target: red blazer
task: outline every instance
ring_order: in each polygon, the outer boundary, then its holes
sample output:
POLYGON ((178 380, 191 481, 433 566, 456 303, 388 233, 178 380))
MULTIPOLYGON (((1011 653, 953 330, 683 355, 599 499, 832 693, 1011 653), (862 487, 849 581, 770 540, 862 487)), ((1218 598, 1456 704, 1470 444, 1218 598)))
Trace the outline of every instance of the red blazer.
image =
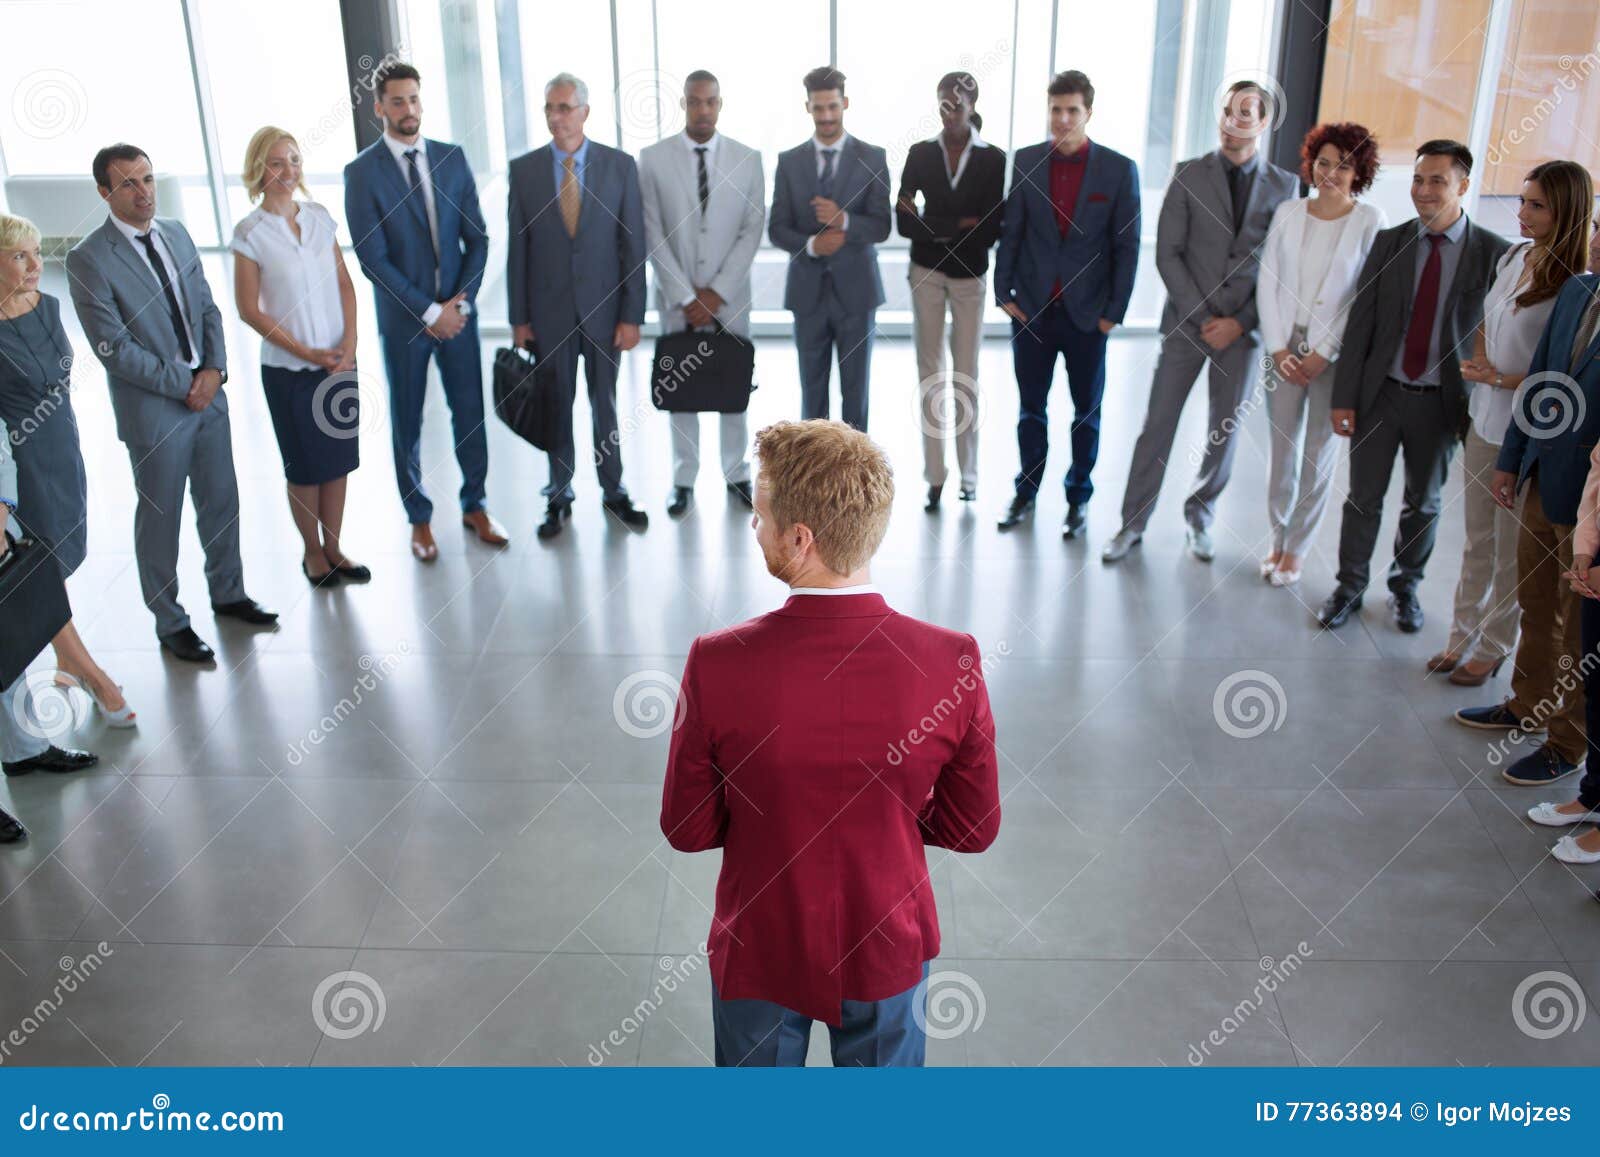
POLYGON ((873 1001, 900 993, 919 983, 923 963, 939 954, 940 936, 923 845, 976 853, 994 842, 1000 819, 994 728, 977 643, 969 636, 896 614, 878 595, 792 595, 781 609, 694 641, 685 666, 664 788, 661 828, 673 847, 683 851, 724 848, 708 951, 713 980, 723 999, 764 999, 837 1027, 843 999, 873 1001))

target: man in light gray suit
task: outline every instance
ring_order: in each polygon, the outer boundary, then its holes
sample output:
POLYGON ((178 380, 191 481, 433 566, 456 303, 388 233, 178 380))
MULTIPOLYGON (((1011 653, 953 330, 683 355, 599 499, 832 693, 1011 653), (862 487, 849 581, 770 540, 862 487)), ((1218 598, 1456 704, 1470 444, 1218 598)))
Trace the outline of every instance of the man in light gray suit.
POLYGON ((592 420, 593 452, 606 512, 627 527, 644 529, 649 517, 633 505, 623 484, 615 393, 620 356, 638 344, 645 307, 645 244, 637 167, 629 155, 586 138, 584 128, 589 112, 586 84, 572 74, 560 73, 546 84, 544 112, 552 143, 518 157, 510 164, 508 270, 509 311, 516 345, 536 348, 540 359, 553 360, 566 400, 564 427, 550 450, 546 517, 536 533, 545 540, 559 534, 571 510, 576 453, 570 418, 580 354, 584 362, 592 420))
POLYGON ((1143 429, 1136 443, 1122 510, 1122 527, 1101 552, 1104 563, 1117 563, 1141 540, 1159 493, 1183 407, 1200 371, 1209 364, 1209 423, 1198 475, 1184 508, 1189 554, 1209 562, 1216 552, 1210 531, 1215 504, 1230 477, 1240 407, 1255 385, 1258 359, 1256 288, 1259 252, 1276 207, 1299 191, 1297 176, 1264 160, 1256 148, 1272 117, 1271 97, 1254 82, 1240 81, 1228 88, 1220 118, 1220 149, 1177 165, 1158 219, 1156 265, 1168 294, 1160 324, 1162 340, 1143 429))
POLYGON ((806 107, 815 127, 814 138, 779 155, 768 234, 773 244, 791 254, 783 306, 793 312, 801 381, 803 419, 829 417, 831 364, 836 349, 839 362, 843 421, 865 432, 869 407, 870 360, 876 308, 885 300, 875 247, 889 236, 891 225, 889 178, 885 151, 845 133, 843 119, 849 103, 844 91, 845 75, 825 65, 805 75, 806 107))
MULTIPOLYGON (((663 331, 721 326, 734 333, 747 337, 752 296, 751 269, 760 243, 765 214, 764 183, 760 153, 716 131, 722 103, 718 78, 704 70, 689 73, 684 86, 685 131, 642 150, 639 163, 646 237, 653 269, 663 331)), ((668 506, 669 516, 680 517, 690 508, 699 462, 699 413, 670 414, 673 455, 673 495, 668 506)), ((752 507, 746 412, 720 414, 721 465, 727 488, 748 510, 752 507)))
POLYGON ((193 497, 214 613, 262 627, 277 619, 245 594, 240 553, 239 506, 224 382, 227 378, 222 319, 205 278, 195 246, 180 221, 156 218, 156 185, 149 157, 135 145, 119 144, 100 150, 92 165, 97 186, 111 213, 105 224, 74 246, 66 261, 70 291, 81 325, 105 368, 119 437, 128 446, 138 498, 135 516, 135 551, 145 604, 155 616, 161 647, 183 660, 209 663, 214 652, 194 631, 177 595, 177 564, 185 485, 193 497))

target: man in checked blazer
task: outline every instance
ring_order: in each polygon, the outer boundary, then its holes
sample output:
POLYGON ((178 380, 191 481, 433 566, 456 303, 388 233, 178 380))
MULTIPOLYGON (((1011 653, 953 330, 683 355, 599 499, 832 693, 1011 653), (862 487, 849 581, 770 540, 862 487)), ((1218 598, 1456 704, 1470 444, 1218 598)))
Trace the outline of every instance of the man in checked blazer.
POLYGON ((638 170, 631 156, 587 138, 583 129, 589 113, 586 83, 569 73, 560 73, 546 84, 544 112, 552 143, 518 157, 510 165, 508 268, 509 309, 516 345, 536 348, 539 358, 553 361, 566 401, 563 427, 550 450, 546 516, 537 533, 547 539, 559 534, 571 510, 576 457, 570 419, 579 356, 583 357, 592 419, 593 451, 606 512, 627 527, 644 529, 649 517, 633 505, 623 484, 615 394, 620 355, 638 344, 645 308, 645 240, 638 170))
POLYGON ((1122 527, 1101 552, 1103 563, 1117 563, 1140 541, 1159 494, 1184 404, 1199 374, 1209 367, 1209 422, 1198 474, 1184 508, 1189 554, 1208 563, 1215 552, 1210 530, 1216 502, 1230 478, 1241 404, 1254 387, 1258 365, 1256 286, 1260 251, 1277 205, 1298 193, 1298 177, 1261 157, 1258 144, 1272 117, 1271 97, 1255 82, 1241 80, 1228 88, 1219 120, 1220 148, 1177 165, 1157 221, 1156 266, 1168 295, 1159 326, 1162 339, 1143 429, 1136 443, 1122 510, 1122 527))
MULTIPOLYGON (((689 73, 681 101, 686 114, 686 130, 642 150, 639 162, 645 229, 664 332, 721 325, 731 332, 747 337, 752 296, 751 269, 760 244, 765 214, 764 180, 759 152, 716 131, 722 103, 718 78, 704 70, 689 73)), ((673 453, 673 494, 668 506, 669 516, 680 517, 690 508, 699 461, 700 413, 671 413, 670 422, 673 453)), ((721 465, 727 489, 747 510, 752 508, 746 412, 719 414, 721 465)))
POLYGON ((270 627, 278 617, 256 604, 245 592, 240 552, 239 499, 231 445, 223 323, 192 240, 179 220, 156 218, 156 183, 149 157, 139 147, 119 143, 100 150, 92 164, 96 185, 110 212, 107 221, 72 248, 66 263, 71 297, 85 333, 106 371, 118 437, 128 447, 137 495, 133 541, 143 596, 154 617, 161 648, 183 661, 211 662, 215 654, 193 629, 177 594, 177 567, 185 488, 192 496, 214 614, 270 627))
POLYGON ((864 432, 868 418, 870 359, 876 309, 885 299, 874 246, 887 238, 892 227, 886 152, 846 134, 842 120, 849 103, 844 91, 845 75, 826 65, 805 75, 806 107, 816 128, 813 139, 779 155, 768 234, 774 245, 791 254, 783 306, 793 312, 802 390, 802 415, 806 420, 829 417, 831 363, 836 350, 840 367, 842 418, 864 432))

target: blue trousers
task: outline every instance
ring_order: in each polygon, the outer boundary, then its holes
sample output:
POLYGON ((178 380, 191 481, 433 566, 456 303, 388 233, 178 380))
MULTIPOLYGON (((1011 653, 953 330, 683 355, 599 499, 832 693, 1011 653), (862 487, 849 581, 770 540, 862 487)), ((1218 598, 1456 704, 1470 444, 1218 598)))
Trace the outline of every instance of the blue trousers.
POLYGON ((482 367, 476 315, 454 339, 443 342, 410 331, 382 335, 383 356, 389 384, 392 445, 397 485, 410 524, 431 522, 433 506, 424 486, 420 462, 420 442, 429 363, 436 360, 451 415, 456 457, 462 474, 460 501, 463 513, 484 508, 488 459, 482 367))
POLYGON ((868 423, 871 349, 875 330, 874 312, 849 312, 827 286, 815 310, 794 313, 794 333, 798 352, 803 420, 829 418, 831 366, 836 349, 839 363, 842 420, 864 433, 868 423))
POLYGON ((1013 365, 1020 398, 1018 440, 1021 469, 1014 482, 1018 496, 1032 498, 1040 488, 1048 453, 1047 401, 1058 356, 1064 360, 1068 386, 1075 410, 1071 429, 1071 463, 1065 478, 1066 498, 1071 505, 1087 503, 1094 492, 1090 478, 1098 453, 1107 336, 1096 327, 1086 332, 1074 326, 1063 307, 1055 304, 1031 318, 1026 326, 1012 320, 1013 365))
MULTIPOLYGON (((835 1067, 923 1067, 926 1047, 925 1013, 919 1025, 916 1010, 925 1009, 929 965, 924 962, 922 981, 904 992, 880 1001, 842 1001, 840 1027, 829 1026, 832 1058, 835 1067)), ((715 1062, 718 1067, 804 1067, 813 1020, 780 1005, 757 999, 723 1000, 712 983, 712 1009, 715 1037, 715 1062)))

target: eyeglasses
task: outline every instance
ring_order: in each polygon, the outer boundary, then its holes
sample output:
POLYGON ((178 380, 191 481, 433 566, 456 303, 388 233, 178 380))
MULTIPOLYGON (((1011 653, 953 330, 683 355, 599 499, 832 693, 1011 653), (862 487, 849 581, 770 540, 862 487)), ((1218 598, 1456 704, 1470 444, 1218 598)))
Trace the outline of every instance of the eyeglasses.
POLYGON ((546 103, 544 106, 544 111, 547 116, 553 114, 566 115, 588 106, 584 105, 574 105, 565 103, 557 104, 546 103))

